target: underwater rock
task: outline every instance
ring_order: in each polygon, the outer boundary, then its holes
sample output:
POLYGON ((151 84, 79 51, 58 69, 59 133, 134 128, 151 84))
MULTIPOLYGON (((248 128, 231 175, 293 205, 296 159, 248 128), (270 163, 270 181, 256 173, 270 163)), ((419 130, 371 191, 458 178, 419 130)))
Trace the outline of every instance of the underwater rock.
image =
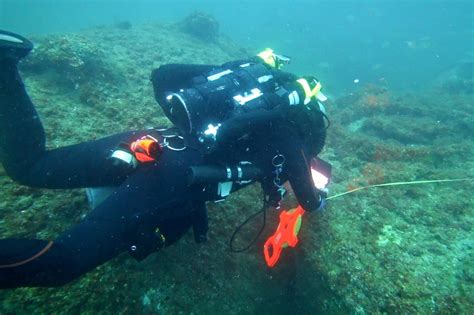
POLYGON ((93 78, 109 73, 105 60, 105 52, 94 43, 85 37, 73 33, 68 35, 53 36, 46 38, 41 38, 36 42, 34 51, 22 64, 22 70, 34 72, 55 72, 63 83, 67 83, 73 86, 89 81, 93 78))
POLYGON ((389 92, 387 88, 378 85, 368 84, 363 88, 358 101, 358 105, 367 110, 367 112, 373 112, 374 110, 383 109, 391 105, 391 97, 389 92))
MULTIPOLYGON (((472 183, 465 182, 464 186, 453 184, 425 184, 368 189, 346 198, 331 200, 320 227, 315 230, 317 251, 311 252, 321 272, 326 275, 329 285, 341 298, 352 313, 367 314, 434 313, 458 314, 471 313, 473 303, 467 292, 472 291, 474 283, 464 272, 471 264, 473 252, 464 242, 472 239, 472 227, 467 227, 466 222, 472 222, 474 200, 471 196, 472 183)), ((415 94, 407 94, 384 87, 369 85, 353 94, 338 100, 333 105, 332 126, 328 133, 328 144, 324 151, 334 152, 331 162, 339 160, 340 164, 336 169, 342 176, 332 181, 331 191, 346 191, 366 185, 416 180, 472 177, 473 161, 469 158, 474 151, 472 143, 472 99, 467 95, 455 97, 445 90, 419 91, 415 94)))
POLYGON ((133 26, 131 22, 129 21, 119 21, 114 24, 114 25, 117 29, 124 30, 128 30, 132 28, 133 26))
POLYGON ((216 19, 212 16, 208 14, 201 12, 195 12, 190 15, 177 24, 178 27, 181 31, 193 36, 201 40, 212 41, 216 41, 219 35, 219 24, 216 19))
POLYGON ((442 73, 434 82, 434 86, 445 91, 450 94, 456 95, 465 94, 474 94, 474 80, 473 76, 474 70, 474 61, 465 61, 460 63, 454 67, 442 73))

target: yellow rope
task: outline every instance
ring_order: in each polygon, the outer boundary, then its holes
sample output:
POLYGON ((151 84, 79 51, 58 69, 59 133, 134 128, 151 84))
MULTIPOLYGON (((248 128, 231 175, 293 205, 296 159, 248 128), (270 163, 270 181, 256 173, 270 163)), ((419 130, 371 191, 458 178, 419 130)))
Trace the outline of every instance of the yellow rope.
POLYGON ((474 178, 462 178, 460 179, 453 179, 431 180, 423 180, 415 181, 397 182, 378 184, 371 185, 359 187, 350 190, 345 192, 334 195, 331 196, 326 198, 328 200, 336 198, 365 189, 377 187, 395 186, 402 185, 412 185, 419 184, 434 183, 451 182, 470 181, 474 181, 474 178))

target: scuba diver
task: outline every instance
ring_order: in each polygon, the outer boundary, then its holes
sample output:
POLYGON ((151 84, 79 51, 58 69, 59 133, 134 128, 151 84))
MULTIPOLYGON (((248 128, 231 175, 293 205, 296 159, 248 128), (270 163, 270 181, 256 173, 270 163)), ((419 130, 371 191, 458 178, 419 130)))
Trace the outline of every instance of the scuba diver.
POLYGON ((265 205, 277 207, 285 194, 284 182, 289 182, 300 205, 305 211, 315 211, 324 207, 325 183, 318 184, 318 174, 322 173, 329 177, 330 166, 317 157, 324 145, 328 122, 322 104, 326 98, 321 92, 321 84, 313 77, 300 78, 279 69, 290 60, 268 49, 254 57, 221 65, 192 65, 176 64, 164 65, 153 71, 151 77, 156 100, 175 127, 126 132, 91 141, 54 149, 46 149, 44 131, 39 117, 26 91, 18 70, 18 62, 32 50, 33 44, 23 36, 0 30, 0 145, 1 161, 7 174, 19 184, 50 189, 87 188, 92 197, 97 190, 108 190, 108 195, 81 222, 70 228, 53 241, 16 238, 0 239, 0 288, 59 286, 71 281, 125 251, 138 260, 176 242, 192 227, 197 243, 206 241, 208 227, 206 202, 226 199, 228 195, 257 180, 263 187, 265 205))

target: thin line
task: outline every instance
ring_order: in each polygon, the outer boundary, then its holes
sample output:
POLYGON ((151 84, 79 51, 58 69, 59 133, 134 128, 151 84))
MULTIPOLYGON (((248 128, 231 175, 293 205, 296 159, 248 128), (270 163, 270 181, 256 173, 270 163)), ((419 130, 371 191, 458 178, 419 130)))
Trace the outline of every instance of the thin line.
POLYGON ((430 180, 409 181, 401 182, 397 182, 387 183, 358 187, 345 192, 334 195, 326 198, 328 200, 340 197, 351 193, 370 188, 379 187, 393 186, 406 185, 412 185, 419 184, 434 183, 451 182, 470 181, 474 181, 474 178, 462 178, 460 179, 452 179, 430 180))

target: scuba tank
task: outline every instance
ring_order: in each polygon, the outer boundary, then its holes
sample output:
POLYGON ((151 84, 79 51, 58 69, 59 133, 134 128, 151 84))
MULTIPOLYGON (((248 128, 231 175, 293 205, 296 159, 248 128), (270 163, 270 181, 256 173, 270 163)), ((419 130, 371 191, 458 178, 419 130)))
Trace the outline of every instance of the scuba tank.
POLYGON ((261 63, 245 63, 231 69, 220 69, 199 77, 194 78, 192 87, 173 92, 168 95, 166 104, 160 104, 170 120, 183 132, 187 135, 199 136, 206 128, 209 124, 216 125, 226 120, 234 110, 250 101, 259 98, 264 92, 272 92, 277 88, 277 83, 270 69, 261 63))
MULTIPOLYGON (((315 77, 308 77, 297 79, 278 70, 281 66, 281 61, 276 68, 266 59, 259 54, 259 58, 250 59, 249 62, 228 64, 230 67, 224 67, 193 79, 193 86, 188 88, 170 92, 167 96, 165 104, 160 104, 167 116, 191 143, 195 143, 206 150, 211 150, 220 126, 227 120, 246 113, 259 110, 271 110, 278 106, 291 106, 308 105, 312 100, 316 99, 320 105, 320 110, 325 111, 320 102, 324 102, 326 98, 321 92, 321 85, 315 77)), ((289 62, 289 58, 280 56, 278 59, 272 52, 272 60, 281 60, 285 58, 285 63, 289 62)))

